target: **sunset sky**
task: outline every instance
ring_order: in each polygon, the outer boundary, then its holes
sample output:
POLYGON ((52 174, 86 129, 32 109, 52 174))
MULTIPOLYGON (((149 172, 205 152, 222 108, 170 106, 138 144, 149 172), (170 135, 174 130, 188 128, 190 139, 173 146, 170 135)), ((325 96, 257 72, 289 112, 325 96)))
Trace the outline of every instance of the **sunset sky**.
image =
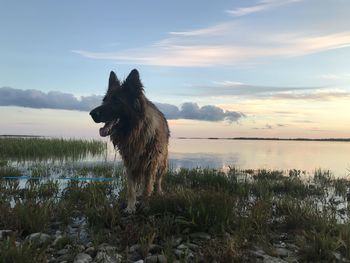
POLYGON ((223 137, 305 137, 309 138, 350 137, 350 0, 285 0, 187 1, 48 1, 44 0, 22 1, 0 1, 0 134, 25 134, 72 137, 98 137, 98 129, 101 125, 95 124, 89 116, 88 111, 99 104, 106 90, 109 72, 113 69, 121 80, 134 68, 138 68, 145 88, 146 96, 157 104, 169 119, 172 136, 223 137))

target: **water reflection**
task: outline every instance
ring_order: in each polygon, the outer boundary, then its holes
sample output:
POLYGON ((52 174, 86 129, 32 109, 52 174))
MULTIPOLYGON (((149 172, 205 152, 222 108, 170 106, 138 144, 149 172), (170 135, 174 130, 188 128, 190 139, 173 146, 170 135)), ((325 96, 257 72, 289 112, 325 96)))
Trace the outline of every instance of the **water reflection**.
POLYGON ((303 170, 310 173, 319 168, 332 171, 337 176, 345 176, 349 173, 350 163, 349 152, 350 154, 350 143, 346 142, 328 142, 306 141, 259 141, 237 140, 213 140, 173 139, 170 143, 170 160, 177 167, 182 165, 191 168, 196 166, 225 169, 229 166, 235 166, 242 169, 269 169, 288 170, 292 169, 303 170))
MULTIPOLYGON (((172 139, 171 138, 169 148, 169 167, 173 169, 186 168, 209 168, 227 170, 231 165, 241 169, 270 169, 285 170, 295 169, 305 171, 312 174, 315 169, 331 170, 336 177, 343 177, 349 175, 350 163, 350 142, 328 142, 306 141, 260 141, 238 140, 172 139)), ((43 161, 47 165, 53 169, 52 165, 56 163, 60 166, 63 162, 66 167, 81 165, 83 166, 100 164, 106 162, 109 164, 116 163, 121 163, 121 157, 114 149, 112 144, 108 143, 107 151, 101 155, 93 155, 89 154, 77 161, 72 162, 53 158, 43 161)), ((23 168, 27 168, 32 165, 32 161, 27 161, 20 160, 16 161, 12 161, 12 165, 23 168)))

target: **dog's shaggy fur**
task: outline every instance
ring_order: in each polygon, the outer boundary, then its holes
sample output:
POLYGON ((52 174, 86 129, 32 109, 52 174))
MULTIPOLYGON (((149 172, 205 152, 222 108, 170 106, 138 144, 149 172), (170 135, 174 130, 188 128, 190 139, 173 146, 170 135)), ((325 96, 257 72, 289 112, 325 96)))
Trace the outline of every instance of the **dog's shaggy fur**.
POLYGON ((109 136, 115 147, 117 147, 122 157, 126 170, 128 181, 128 189, 127 194, 128 202, 126 210, 129 212, 135 212, 136 194, 143 194, 146 198, 153 192, 154 184, 158 193, 162 194, 162 178, 166 171, 167 165, 169 131, 168 124, 163 114, 158 110, 156 106, 145 97, 138 72, 135 68, 121 84, 113 71, 110 73, 108 90, 103 100, 102 105, 92 110, 90 114, 94 121, 98 123, 102 122, 106 124, 100 130, 100 135, 104 137, 109 136))

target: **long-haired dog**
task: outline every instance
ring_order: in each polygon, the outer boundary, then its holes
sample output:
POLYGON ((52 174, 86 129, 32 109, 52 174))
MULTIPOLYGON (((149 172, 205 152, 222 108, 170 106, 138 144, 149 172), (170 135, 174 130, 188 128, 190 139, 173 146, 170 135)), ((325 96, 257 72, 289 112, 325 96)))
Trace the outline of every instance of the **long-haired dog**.
POLYGON ((135 208, 137 192, 147 197, 152 193, 155 185, 157 193, 162 194, 162 178, 166 171, 167 167, 169 132, 168 124, 164 116, 153 103, 145 97, 143 87, 138 72, 135 68, 122 83, 118 79, 115 73, 111 72, 109 78, 108 90, 103 99, 102 105, 92 110, 90 114, 93 119, 96 123, 104 123, 104 125, 100 130, 100 136, 104 137, 109 136, 114 145, 119 151, 125 165, 127 176, 127 212, 134 212, 135 208))

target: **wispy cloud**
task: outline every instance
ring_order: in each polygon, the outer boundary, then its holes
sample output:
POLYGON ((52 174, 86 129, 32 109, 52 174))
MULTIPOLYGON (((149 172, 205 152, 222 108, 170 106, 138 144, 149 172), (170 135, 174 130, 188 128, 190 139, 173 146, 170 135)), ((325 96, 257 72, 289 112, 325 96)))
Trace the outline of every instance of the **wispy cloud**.
POLYGON ((339 80, 350 79, 350 74, 338 74, 328 73, 330 74, 325 74, 320 76, 321 79, 330 80, 339 80))
POLYGON ((277 93, 272 96, 275 99, 280 99, 299 100, 308 100, 325 101, 337 99, 342 98, 342 99, 346 98, 350 98, 350 92, 343 90, 334 89, 332 90, 319 90, 311 92, 302 92, 304 93, 296 92, 287 92, 277 93))
MULTIPOLYGON (((104 96, 97 95, 85 96, 78 98, 72 94, 68 93, 64 93, 57 91, 50 91, 46 93, 39 90, 24 90, 7 87, 2 87, 0 90, 0 106, 16 106, 32 108, 62 109, 69 110, 88 111, 101 104, 102 98, 104 96)), ((179 107, 171 104, 155 103, 168 119, 185 119, 209 121, 226 121, 230 123, 238 121, 241 118, 245 117, 245 114, 237 111, 228 111, 213 105, 206 105, 201 107, 196 103, 192 102, 188 102, 183 104, 179 107)))
POLYGON ((304 1, 302 0, 262 0, 257 2, 257 4, 251 6, 245 7, 241 7, 229 10, 226 10, 227 13, 234 16, 243 16, 259 12, 264 11, 284 5, 304 1))
POLYGON ((197 29, 188 31, 175 31, 169 32, 170 35, 175 36, 183 36, 187 37, 191 36, 215 36, 219 35, 226 34, 228 30, 232 30, 234 27, 238 26, 237 23, 233 22, 225 22, 227 23, 223 23, 216 25, 204 28, 197 29))
MULTIPOLYGON (((350 32, 346 18, 338 19, 333 13, 323 19, 306 17, 303 13, 300 20, 306 20, 310 23, 299 23, 293 18, 289 18, 288 26, 278 20, 282 15, 277 18, 271 26, 271 20, 260 23, 252 23, 252 21, 240 20, 232 18, 228 21, 217 23, 207 27, 199 27, 188 30, 169 31, 166 38, 153 40, 150 44, 130 49, 116 49, 109 52, 104 52, 97 50, 76 49, 71 52, 92 59, 111 60, 119 63, 161 66, 188 67, 207 67, 214 66, 264 63, 269 62, 274 59, 283 59, 307 55, 350 46, 350 32), (336 18, 338 22, 335 27, 333 22, 336 18)), ((243 7, 230 10, 231 14, 242 15, 265 10, 279 6, 299 2, 303 0, 261 0, 255 5, 248 7, 243 7)), ((309 3, 310 9, 314 3, 309 3)))
POLYGON ((286 94, 298 92, 304 92, 320 90, 324 89, 327 87, 311 86, 306 86, 304 87, 300 86, 296 87, 290 86, 272 86, 254 85, 246 84, 241 82, 231 81, 223 81, 221 82, 217 81, 210 85, 202 85, 198 84, 196 85, 192 85, 192 89, 185 95, 198 96, 235 96, 266 97, 273 96, 277 94, 286 94))
POLYGON ((98 52, 83 50, 72 50, 72 52, 87 58, 118 61, 120 63, 142 64, 146 65, 165 66, 196 67, 202 67, 222 65, 233 65, 241 63, 254 63, 264 59, 283 58, 302 56, 334 49, 344 48, 350 46, 350 31, 331 33, 316 34, 306 33, 286 33, 282 34, 276 33, 265 33, 270 36, 267 38, 259 37, 264 34, 260 32, 252 32, 256 37, 250 36, 245 39, 232 32, 227 29, 225 37, 214 39, 210 39, 209 35, 213 33, 204 29, 196 31, 180 32, 177 37, 170 38, 159 41, 150 46, 114 52, 98 52), (254 38, 253 42, 250 38, 254 38))
POLYGON ((241 97, 267 99, 303 100, 312 100, 323 101, 344 98, 350 98, 350 91, 336 88, 316 86, 274 86, 252 85, 234 81, 217 81, 210 85, 200 85, 198 84, 190 86, 193 88, 188 93, 180 95, 203 97, 241 97))

